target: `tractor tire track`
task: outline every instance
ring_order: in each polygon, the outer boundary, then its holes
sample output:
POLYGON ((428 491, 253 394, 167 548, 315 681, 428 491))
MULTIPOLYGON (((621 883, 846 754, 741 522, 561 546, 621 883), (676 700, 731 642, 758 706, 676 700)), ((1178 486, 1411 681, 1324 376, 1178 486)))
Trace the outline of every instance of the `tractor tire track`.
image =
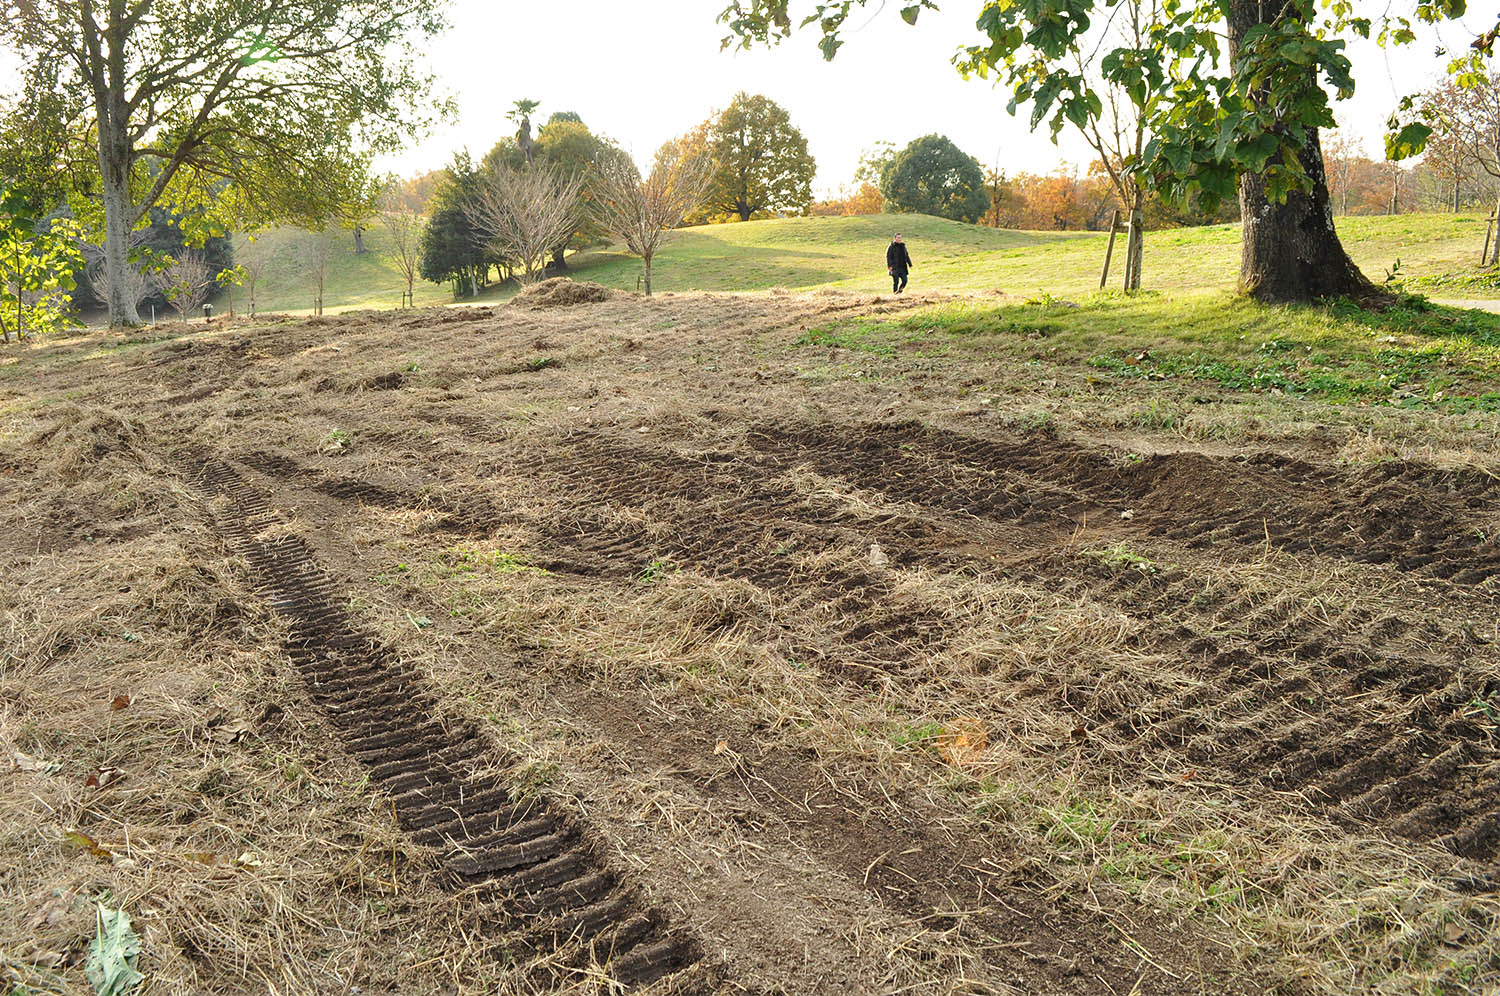
POLYGON ((555 803, 510 792, 500 772, 506 765, 476 728, 443 714, 425 681, 352 620, 331 581, 298 537, 263 538, 259 533, 279 521, 266 498, 224 463, 207 462, 193 480, 198 491, 214 505, 213 519, 232 551, 247 561, 258 589, 289 628, 285 651, 304 678, 310 697, 332 725, 345 749, 365 766, 373 783, 390 798, 400 826, 418 843, 439 849, 445 874, 455 888, 475 890, 494 900, 495 916, 485 921, 497 944, 519 943, 557 972, 598 962, 616 982, 633 987, 675 975, 711 992, 717 970, 705 961, 695 939, 651 910, 609 865, 586 824, 555 803))

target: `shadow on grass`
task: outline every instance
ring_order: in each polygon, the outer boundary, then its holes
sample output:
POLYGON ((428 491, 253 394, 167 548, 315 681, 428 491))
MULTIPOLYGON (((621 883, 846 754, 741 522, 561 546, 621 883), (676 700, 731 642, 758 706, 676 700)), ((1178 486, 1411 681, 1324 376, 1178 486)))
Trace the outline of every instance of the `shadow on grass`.
POLYGON ((1391 308, 1383 311, 1367 310, 1350 301, 1340 301, 1332 306, 1331 313, 1342 321, 1374 331, 1436 339, 1463 340, 1486 346, 1500 346, 1500 315, 1488 311, 1437 304, 1419 296, 1402 294, 1391 308))

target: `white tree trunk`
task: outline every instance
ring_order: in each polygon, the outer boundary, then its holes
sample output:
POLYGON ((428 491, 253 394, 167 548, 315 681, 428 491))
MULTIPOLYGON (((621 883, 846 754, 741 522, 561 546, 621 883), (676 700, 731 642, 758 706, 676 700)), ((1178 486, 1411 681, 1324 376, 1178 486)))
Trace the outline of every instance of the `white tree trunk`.
POLYGON ((129 188, 129 173, 127 144, 123 134, 113 134, 118 130, 106 124, 101 124, 98 156, 103 182, 103 196, 105 215, 104 261, 108 286, 107 307, 110 327, 137 326, 141 324, 135 301, 130 291, 129 255, 130 237, 135 218, 134 208, 129 188))

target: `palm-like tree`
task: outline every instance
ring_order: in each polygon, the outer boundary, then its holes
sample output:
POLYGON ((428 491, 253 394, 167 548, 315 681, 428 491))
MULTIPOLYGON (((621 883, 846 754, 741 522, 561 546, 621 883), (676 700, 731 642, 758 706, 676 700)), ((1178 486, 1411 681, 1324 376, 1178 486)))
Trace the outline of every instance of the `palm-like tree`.
POLYGON ((541 101, 522 99, 515 102, 511 111, 507 115, 509 119, 518 123, 517 142, 528 165, 533 164, 533 148, 530 117, 540 106, 541 101))

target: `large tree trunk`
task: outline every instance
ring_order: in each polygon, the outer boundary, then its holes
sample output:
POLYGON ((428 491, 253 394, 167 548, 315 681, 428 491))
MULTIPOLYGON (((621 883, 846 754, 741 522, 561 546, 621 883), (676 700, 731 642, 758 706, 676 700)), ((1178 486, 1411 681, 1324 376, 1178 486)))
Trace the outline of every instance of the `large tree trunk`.
POLYGON ((137 326, 141 323, 134 298, 129 288, 129 241, 137 216, 130 188, 131 146, 128 134, 128 114, 125 104, 124 32, 119 23, 119 9, 111 3, 109 26, 105 33, 106 59, 92 77, 98 136, 98 161, 101 173, 105 226, 103 252, 108 289, 106 303, 110 327, 137 326))
POLYGON ((110 313, 110 327, 139 326, 142 317, 135 310, 135 297, 129 291, 130 243, 130 229, 135 228, 135 204, 130 197, 130 153, 123 122, 112 116, 99 123, 99 173, 104 180, 104 270, 110 289, 105 305, 110 313))
MULTIPOLYGON (((1366 298, 1378 293, 1345 253, 1335 228, 1318 131, 1312 129, 1298 157, 1312 185, 1309 193, 1292 192, 1282 204, 1269 200, 1263 175, 1246 173, 1240 179, 1240 200, 1243 223, 1240 289, 1261 302, 1298 302, 1330 297, 1366 298)), ((1252 26, 1271 22, 1285 10, 1283 4, 1254 0, 1232 0, 1228 17, 1231 60, 1237 59, 1241 42, 1252 26)))

